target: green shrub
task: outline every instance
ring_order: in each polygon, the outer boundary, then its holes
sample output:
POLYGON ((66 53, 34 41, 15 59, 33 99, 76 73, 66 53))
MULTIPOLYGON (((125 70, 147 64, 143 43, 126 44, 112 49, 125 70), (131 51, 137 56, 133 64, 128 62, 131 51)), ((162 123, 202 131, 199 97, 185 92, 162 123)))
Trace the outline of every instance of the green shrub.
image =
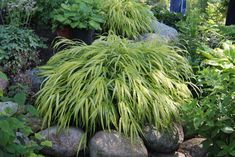
MULTIPOLYGON (((7 81, 8 79, 8 78, 5 73, 3 73, 0 69, 0 79, 3 80, 7 81)), ((2 90, 4 89, 0 88, 0 97, 3 96, 4 91, 2 90)))
POLYGON ((30 67, 31 66, 36 65, 39 63, 38 54, 38 49, 44 47, 44 45, 40 39, 32 30, 26 29, 21 29, 14 26, 8 26, 0 25, 0 49, 1 47, 0 54, 0 65, 5 68, 3 69, 6 71, 13 74, 26 69, 30 67))
POLYGON ((41 155, 37 155, 38 151, 43 148, 42 147, 38 145, 35 141, 31 140, 28 141, 28 143, 23 142, 18 136, 17 138, 16 132, 20 132, 25 137, 29 136, 32 132, 31 128, 27 126, 26 122, 20 117, 9 117, 0 115, 0 135, 1 133, 0 140, 1 140, 0 145, 0 156, 5 157, 16 157, 27 156, 40 157, 44 157, 41 155))
POLYGON ((165 8, 161 8, 163 7, 157 5, 157 6, 152 7, 151 9, 154 14, 154 15, 160 23, 161 22, 162 22, 167 25, 175 28, 178 29, 176 25, 177 23, 183 19, 184 19, 184 15, 181 13, 177 13, 171 12, 165 8))
MULTIPOLYGON (((228 3, 229 0, 193 0, 189 1, 189 9, 193 8, 197 8, 200 9, 201 13, 205 13, 207 10, 208 6, 211 7, 208 5, 212 5, 212 7, 217 9, 217 15, 221 14, 223 15, 225 14, 227 9, 228 3)), ((213 17, 216 18, 218 17, 213 17)))
POLYGON ((218 47, 224 40, 225 39, 224 35, 220 32, 218 25, 213 24, 209 23, 211 22, 205 14, 200 14, 200 10, 196 8, 196 9, 191 10, 188 14, 185 19, 177 23, 177 27, 178 27, 180 32, 179 41, 179 45, 184 49, 186 49, 189 53, 188 57, 192 65, 196 67, 200 65, 201 59, 201 57, 197 52, 205 47, 214 48, 218 47))
POLYGON ((222 3, 220 2, 208 2, 207 5, 206 12, 209 22, 209 23, 214 24, 223 24, 225 23, 226 11, 224 11, 228 8, 226 6, 226 9, 222 7, 222 3))
POLYGON ((0 131, 1 135, 0 140, 1 140, 0 147, 0 156, 16 156, 28 154, 29 155, 31 150, 25 145, 20 145, 16 143, 15 144, 16 136, 16 132, 18 131, 22 131, 27 135, 29 135, 31 132, 28 127, 26 127, 24 123, 16 118, 10 117, 5 117, 0 115, 0 131))
POLYGON ((224 43, 224 49, 216 49, 210 52, 204 52, 203 55, 207 59, 203 62, 205 65, 207 67, 198 72, 198 84, 202 89, 203 92, 200 98, 198 104, 196 101, 192 104, 185 106, 185 113, 184 118, 187 123, 187 128, 195 133, 207 138, 206 142, 204 144, 208 149, 211 157, 235 157, 235 142, 235 107, 234 103, 235 83, 235 45, 231 45, 231 43, 224 43))
POLYGON ((96 0, 71 0, 69 1, 61 4, 60 8, 56 9, 52 15, 53 21, 53 30, 54 30, 60 26, 69 26, 73 28, 88 29, 101 30, 101 25, 104 21, 101 10, 100 5, 96 0))
POLYGON ((34 0, 1 0, 0 5, 0 22, 2 22, 4 24, 8 24, 19 27, 28 26, 30 25, 31 19, 36 9, 36 1, 34 0))
POLYGON ((143 3, 138 2, 134 0, 108 0, 103 2, 104 8, 103 7, 106 17, 105 23, 104 25, 105 29, 114 33, 125 37, 134 38, 138 37, 142 33, 146 33, 152 31, 151 26, 153 18, 153 14, 149 8, 143 3))
POLYGON ((235 26, 233 25, 229 26, 221 26, 219 27, 221 34, 223 34, 226 38, 226 39, 235 41, 235 26))
MULTIPOLYGON (((15 102, 19 104, 17 113, 13 115, 6 113, 11 112, 8 108, 4 112, 0 112, 0 147, 0 156, 3 157, 21 157, 25 156, 30 157, 43 157, 42 155, 38 155, 35 153, 38 153, 44 146, 48 146, 52 144, 48 141, 46 141, 36 134, 34 135, 30 127, 29 127, 23 114, 29 114, 33 116, 38 116, 38 114, 36 110, 33 106, 29 105, 26 105, 26 98, 27 93, 25 93, 25 91, 20 90, 15 90, 11 92, 15 93, 9 97, 9 93, 3 93, 3 90, 0 96, 0 101, 10 101, 15 102), (34 141, 36 139, 39 143, 39 139, 41 142, 40 144, 34 141), (30 139, 27 137, 31 136, 31 138, 30 139)), ((0 77, 3 79, 7 79, 7 76, 3 73, 1 71, 0 77)))
POLYGON ((186 20, 180 21, 178 24, 177 22, 177 27, 178 27, 180 32, 179 41, 179 45, 183 45, 182 48, 187 50, 189 53, 188 57, 191 64, 191 65, 195 65, 197 66, 199 61, 200 61, 199 55, 196 53, 199 46, 200 47, 202 44, 200 38, 200 32, 199 27, 201 26, 202 20, 202 16, 197 16, 199 15, 199 11, 197 9, 190 11, 185 19, 186 20))
POLYGON ((141 0, 139 1, 144 2, 151 6, 158 6, 163 8, 164 9, 168 8, 170 3, 170 0, 141 0))
POLYGON ((49 125, 52 123, 56 123, 62 128, 69 126, 72 122, 83 129, 90 135, 100 129, 116 129, 133 138, 141 134, 141 130, 146 123, 154 124, 159 130, 168 127, 175 120, 177 122, 178 112, 181 105, 190 99, 191 94, 184 79, 191 77, 191 71, 190 67, 184 58, 179 55, 172 49, 162 43, 158 42, 149 43, 139 42, 135 43, 126 39, 122 39, 117 36, 110 36, 108 38, 103 37, 89 46, 83 44, 79 46, 74 42, 67 40, 57 43, 57 46, 62 44, 68 46, 67 49, 63 50, 50 59, 47 65, 41 67, 42 73, 46 78, 43 88, 39 91, 37 102, 39 111, 44 117, 44 125, 49 125))
POLYGON ((51 25, 53 15, 53 11, 59 8, 60 8, 61 4, 65 2, 67 0, 37 0, 37 8, 34 15, 34 19, 37 20, 37 24, 44 25, 51 25))

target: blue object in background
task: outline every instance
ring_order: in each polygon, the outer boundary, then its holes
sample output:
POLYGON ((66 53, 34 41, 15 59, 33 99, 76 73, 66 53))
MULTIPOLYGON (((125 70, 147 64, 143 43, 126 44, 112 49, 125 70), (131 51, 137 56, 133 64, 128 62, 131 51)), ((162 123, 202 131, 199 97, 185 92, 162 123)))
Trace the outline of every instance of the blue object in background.
POLYGON ((173 12, 177 13, 181 13, 185 15, 186 11, 186 0, 171 0, 170 3, 170 11, 173 12))

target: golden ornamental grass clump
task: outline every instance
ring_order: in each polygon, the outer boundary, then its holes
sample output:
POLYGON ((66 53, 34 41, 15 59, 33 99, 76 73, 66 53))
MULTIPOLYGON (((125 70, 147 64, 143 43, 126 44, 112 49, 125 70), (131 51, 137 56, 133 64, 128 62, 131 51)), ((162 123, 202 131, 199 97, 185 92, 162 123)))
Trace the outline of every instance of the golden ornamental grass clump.
POLYGON ((148 33, 153 31, 151 26, 154 19, 154 16, 150 9, 146 4, 133 0, 104 0, 106 1, 102 3, 102 7, 106 16, 106 21, 105 19, 104 27, 109 31, 121 36, 129 38, 138 38, 141 34, 146 33, 148 33))
POLYGON ((66 128, 72 123, 84 129, 86 133, 91 135, 99 129, 116 129, 128 136, 135 137, 139 136, 144 125, 148 123, 154 125, 158 128, 164 128, 177 119, 180 106, 191 98, 191 93, 187 86, 188 84, 185 80, 189 79, 191 72, 190 66, 184 58, 177 54, 175 50, 164 44, 157 42, 135 42, 112 35, 106 37, 102 37, 94 42, 91 46, 64 39, 58 42, 56 46, 62 45, 64 49, 50 59, 47 65, 41 67, 42 75, 46 78, 43 88, 39 91, 37 101, 39 112, 44 116, 44 125, 49 125, 56 122, 62 128, 66 128))

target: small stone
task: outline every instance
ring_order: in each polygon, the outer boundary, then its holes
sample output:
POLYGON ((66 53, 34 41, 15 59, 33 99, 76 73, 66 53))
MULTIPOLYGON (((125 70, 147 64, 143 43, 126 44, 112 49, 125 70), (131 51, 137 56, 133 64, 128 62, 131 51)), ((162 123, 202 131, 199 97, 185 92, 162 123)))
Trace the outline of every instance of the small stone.
POLYGON ((25 85, 27 85, 29 87, 29 91, 27 91, 31 94, 38 92, 44 79, 43 77, 39 76, 40 71, 36 69, 31 69, 33 70, 29 70, 23 73, 21 73, 21 72, 16 75, 13 80, 14 83, 19 83, 25 85))
POLYGON ((16 132, 16 138, 15 143, 17 144, 28 145, 30 143, 30 139, 22 133, 20 132, 16 132))
POLYGON ((180 145, 180 149, 178 149, 186 155, 186 157, 205 157, 207 156, 207 152, 203 147, 203 146, 202 142, 206 140, 205 138, 194 138, 189 140, 188 140, 184 142, 180 145))
POLYGON ((4 91, 5 89, 6 91, 7 86, 8 88, 9 81, 5 79, 0 78, 0 89, 4 91))
POLYGON ((26 72, 27 79, 28 78, 30 80, 31 86, 31 90, 34 92, 38 92, 40 88, 42 83, 44 80, 45 79, 39 76, 40 71, 35 69, 32 70, 26 72))
POLYGON ((172 131, 166 132, 160 132, 157 130, 152 126, 146 126, 144 130, 144 134, 146 146, 151 150, 154 152, 163 153, 170 153, 176 151, 181 143, 182 143, 184 139, 184 135, 182 126, 178 125, 174 125, 172 131))
POLYGON ((28 87, 31 83, 31 82, 26 74, 22 72, 20 72, 16 74, 12 81, 13 81, 14 84, 21 83, 19 84, 28 85, 28 87))
POLYGON ((114 131, 110 132, 106 131, 101 131, 97 133, 96 133, 94 137, 91 139, 89 147, 90 149, 90 157, 148 157, 148 153, 147 150, 144 145, 142 140, 140 139, 138 139, 132 143, 130 138, 120 134, 119 133, 114 131))
POLYGON ((10 101, 6 102, 0 102, 0 115, 8 116, 12 116, 13 115, 17 112, 18 108, 18 104, 10 101))
POLYGON ((51 148, 49 147, 43 149, 42 152, 46 155, 50 155, 56 157, 69 157, 76 156, 76 155, 79 150, 78 150, 80 143, 81 140, 84 133, 82 130, 77 128, 71 127, 65 130, 61 130, 58 134, 58 128, 55 126, 46 129, 40 132, 39 132, 45 139, 50 141, 52 142, 52 146, 51 148))

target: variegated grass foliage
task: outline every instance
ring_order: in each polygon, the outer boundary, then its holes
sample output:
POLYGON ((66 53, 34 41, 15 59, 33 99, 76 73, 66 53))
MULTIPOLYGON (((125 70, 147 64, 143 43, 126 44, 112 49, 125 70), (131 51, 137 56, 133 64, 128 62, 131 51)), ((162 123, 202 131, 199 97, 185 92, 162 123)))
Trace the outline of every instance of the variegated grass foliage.
POLYGON ((105 0, 103 3, 104 12, 106 13, 106 21, 104 25, 104 27, 115 34, 130 38, 138 38, 141 33, 147 33, 152 31, 151 25, 154 18, 154 16, 149 7, 144 4, 139 2, 135 0, 105 0))
POLYGON ((191 98, 191 93, 187 86, 187 81, 191 74, 190 66, 184 58, 177 54, 175 50, 160 42, 135 42, 112 35, 106 37, 102 37, 94 42, 91 46, 75 42, 65 39, 59 41, 56 46, 66 45, 68 47, 52 57, 46 66, 41 67, 42 75, 46 77, 43 88, 39 91, 37 101, 38 109, 43 116, 45 125, 49 125, 56 122, 61 128, 65 128, 72 123, 84 129, 87 133, 91 135, 99 129, 115 129, 133 138, 139 136, 144 125, 148 123, 155 125, 159 129, 166 127, 178 118, 180 106, 191 98))

